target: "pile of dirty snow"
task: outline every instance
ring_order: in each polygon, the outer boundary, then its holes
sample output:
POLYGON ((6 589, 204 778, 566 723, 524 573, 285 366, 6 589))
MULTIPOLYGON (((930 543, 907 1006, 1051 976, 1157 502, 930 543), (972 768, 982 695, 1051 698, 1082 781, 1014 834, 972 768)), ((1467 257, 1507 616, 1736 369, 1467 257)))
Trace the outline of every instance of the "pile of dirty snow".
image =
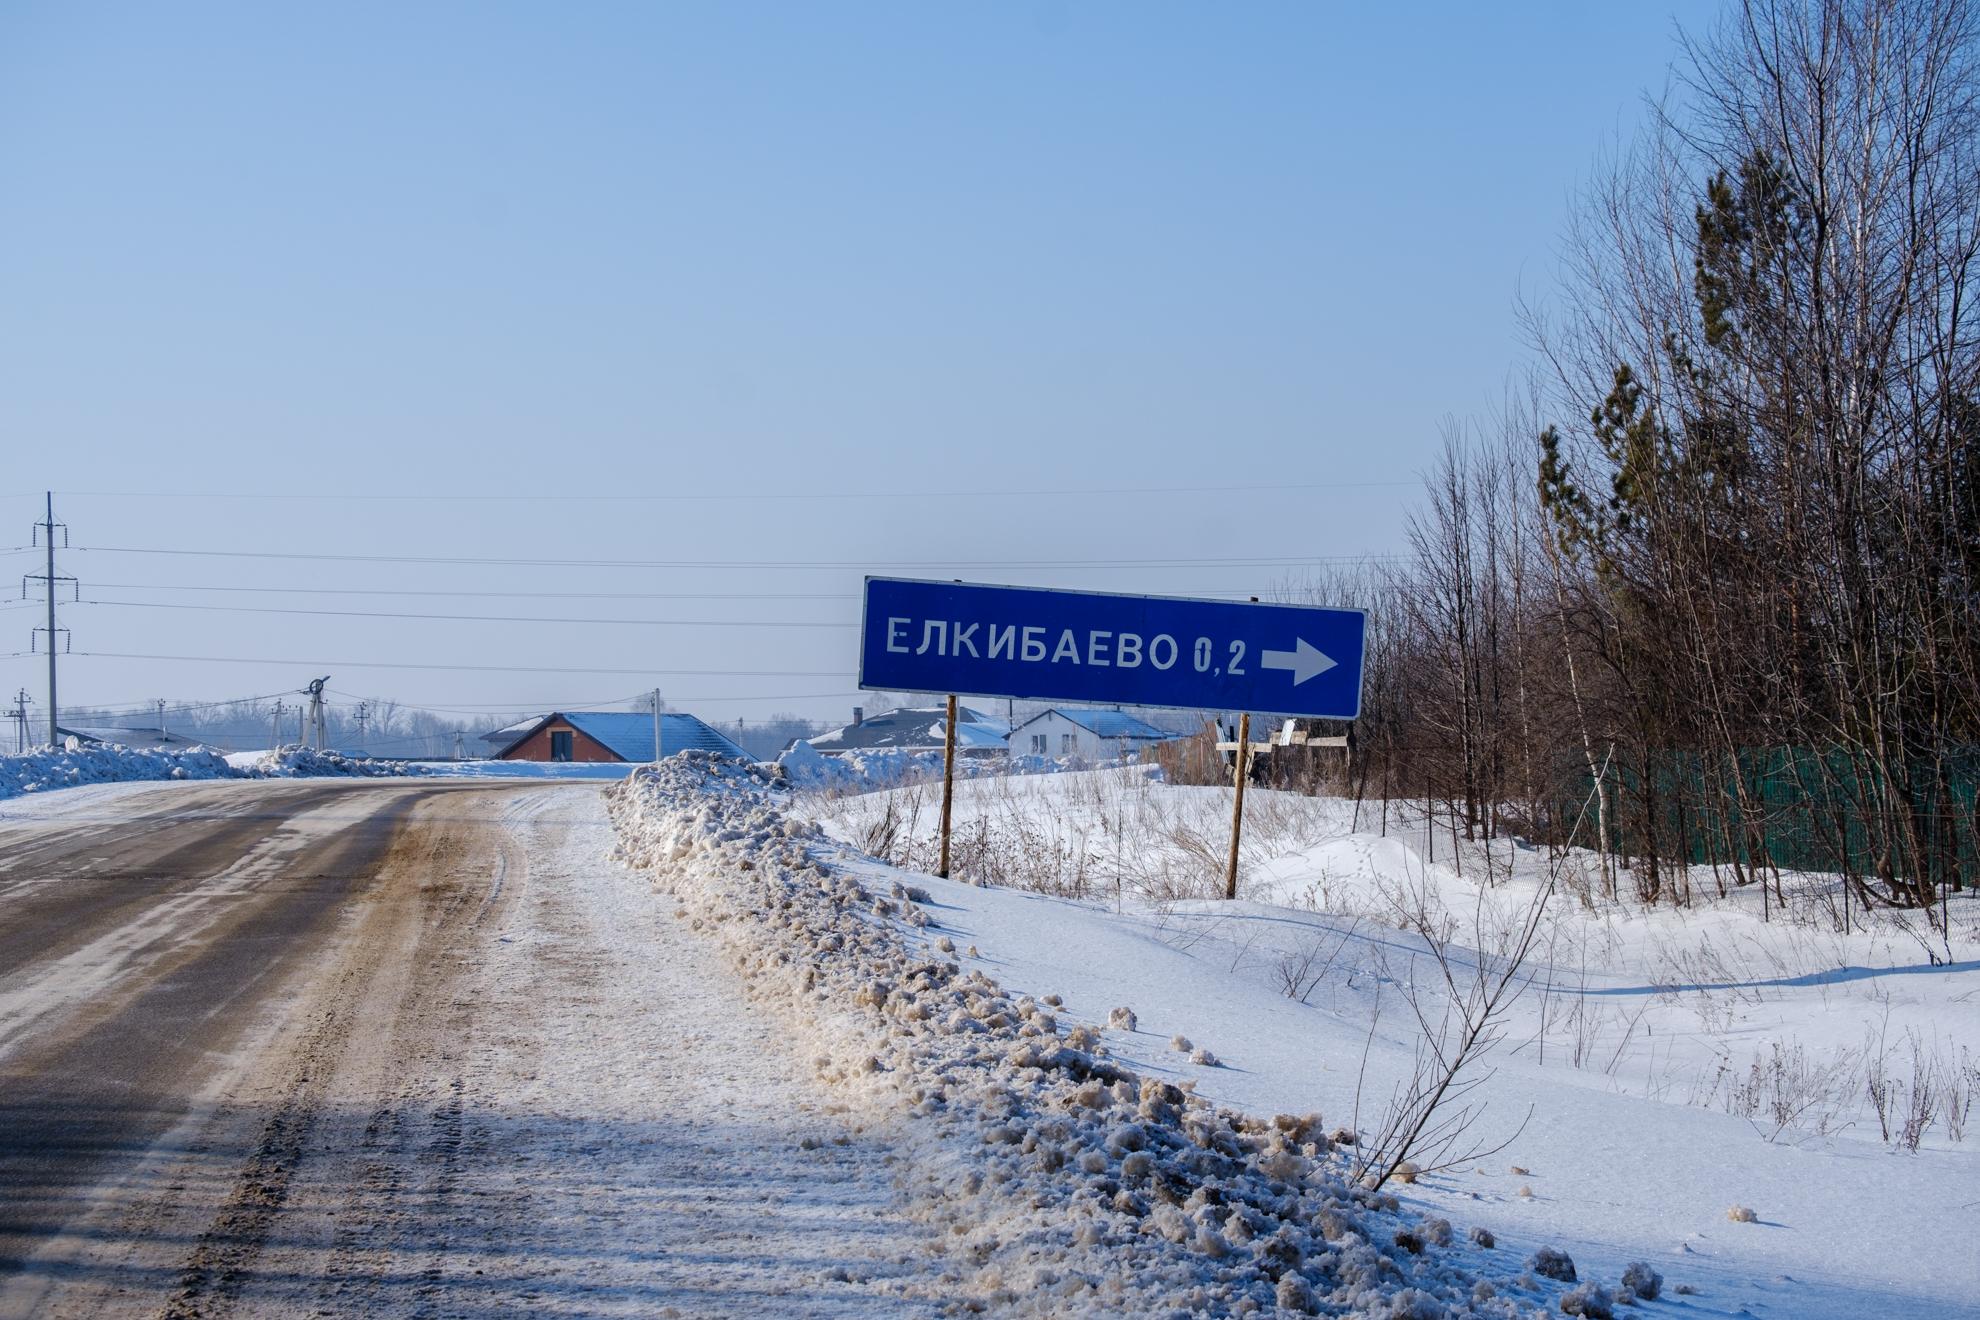
POLYGON ((150 780, 222 779, 235 776, 222 753, 201 746, 183 750, 137 750, 117 745, 79 744, 72 738, 68 747, 45 746, 21 754, 0 756, 0 799, 90 784, 150 780))
MULTIPOLYGON (((1483 1276, 1493 1257, 1458 1241, 1448 1220, 1405 1215, 1394 1195, 1357 1187, 1342 1147, 1356 1138, 1313 1114, 1257 1117, 1214 1106, 1181 1085, 1139 1074, 1112 1058, 1096 1021, 1075 1022, 1058 995, 1014 997, 977 967, 967 971, 929 896, 910 876, 852 856, 810 823, 786 813, 776 770, 689 751, 607 790, 621 861, 646 871, 684 919, 724 949, 750 995, 802 1041, 821 1080, 847 1094, 859 1111, 900 1114, 915 1212, 946 1224, 942 1280, 970 1306, 1011 1314, 1324 1314, 1381 1317, 1539 1316, 1560 1289, 1505 1259, 1495 1280, 1483 1276), (861 883, 856 872, 888 880, 885 892, 861 883)), ((1111 1019, 1130 1022, 1131 1010, 1114 1006, 1111 1019)))
POLYGON ((426 764, 353 757, 331 750, 319 750, 293 744, 270 751, 238 768, 243 777, 264 778, 310 777, 394 777, 427 775, 431 772, 426 764))
POLYGON ((142 750, 115 744, 80 744, 73 738, 66 747, 45 746, 22 754, 0 756, 0 799, 85 785, 118 782, 305 777, 366 777, 420 775, 429 772, 423 765, 348 757, 340 753, 292 746, 250 756, 229 756, 204 746, 181 750, 142 750))

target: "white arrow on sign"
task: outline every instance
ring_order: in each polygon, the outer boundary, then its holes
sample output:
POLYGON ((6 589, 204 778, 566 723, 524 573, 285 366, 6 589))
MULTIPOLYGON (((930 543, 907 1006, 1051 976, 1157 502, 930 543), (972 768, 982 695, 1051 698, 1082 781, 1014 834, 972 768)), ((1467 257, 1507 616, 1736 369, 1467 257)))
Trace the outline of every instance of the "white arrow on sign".
POLYGON ((1269 669, 1290 670, 1293 675, 1292 684, 1296 686, 1336 666, 1338 663, 1301 638, 1297 638, 1294 651, 1263 650, 1261 658, 1262 667, 1269 669))

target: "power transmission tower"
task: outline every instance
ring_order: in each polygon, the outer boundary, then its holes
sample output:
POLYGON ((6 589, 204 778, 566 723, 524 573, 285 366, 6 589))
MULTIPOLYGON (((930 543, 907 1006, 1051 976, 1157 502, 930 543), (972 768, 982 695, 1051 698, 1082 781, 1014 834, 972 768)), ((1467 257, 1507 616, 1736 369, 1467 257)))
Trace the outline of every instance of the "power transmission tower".
POLYGON ((40 580, 44 583, 47 611, 47 626, 33 630, 31 646, 37 644, 41 633, 46 632, 48 645, 48 675, 47 686, 49 742, 52 746, 60 741, 57 696, 57 654, 63 647, 58 641, 58 636, 65 636, 68 630, 57 628, 56 595, 58 582, 66 581, 75 584, 76 578, 57 574, 55 570, 55 533, 58 528, 62 531, 63 547, 68 547, 67 525, 54 521, 51 490, 47 495, 45 520, 34 525, 34 539, 46 546, 46 567, 43 575, 23 577, 23 596, 29 580, 40 580))

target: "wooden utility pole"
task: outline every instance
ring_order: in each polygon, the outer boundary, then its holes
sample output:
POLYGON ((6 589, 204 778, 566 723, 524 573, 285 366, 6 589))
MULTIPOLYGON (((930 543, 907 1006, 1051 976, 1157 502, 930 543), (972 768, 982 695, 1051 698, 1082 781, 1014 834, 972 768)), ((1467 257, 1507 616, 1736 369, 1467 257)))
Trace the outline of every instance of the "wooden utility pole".
POLYGON ((1227 865, 1225 898, 1233 901, 1237 896, 1237 882, 1239 850, 1245 791, 1250 759, 1249 716, 1248 710, 1241 715, 1234 762, 1235 770, 1235 786, 1234 807, 1227 865))
POLYGON ((955 729, 958 708, 957 697, 952 693, 947 697, 946 716, 944 728, 944 759, 943 792, 940 823, 940 861, 938 876, 947 879, 950 873, 950 845, 954 779, 955 729))

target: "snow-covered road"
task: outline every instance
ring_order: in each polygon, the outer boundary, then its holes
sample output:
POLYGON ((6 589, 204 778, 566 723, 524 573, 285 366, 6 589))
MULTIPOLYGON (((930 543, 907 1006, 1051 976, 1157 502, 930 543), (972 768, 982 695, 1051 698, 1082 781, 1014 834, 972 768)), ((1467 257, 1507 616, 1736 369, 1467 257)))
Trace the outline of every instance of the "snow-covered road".
POLYGON ((102 913, 99 929, 8 946, 0 987, 10 1032, 0 1050, 10 1133, 0 1171, 0 1315, 583 1312, 590 1314, 925 1314, 934 1309, 920 1270, 927 1232, 898 1211, 888 1129, 857 1124, 800 1069, 796 1043, 749 1009, 717 955, 637 878, 605 861, 612 835, 592 785, 220 785, 126 793, 0 822, 0 845, 12 863, 0 890, 0 930, 18 931, 52 894, 102 913))

